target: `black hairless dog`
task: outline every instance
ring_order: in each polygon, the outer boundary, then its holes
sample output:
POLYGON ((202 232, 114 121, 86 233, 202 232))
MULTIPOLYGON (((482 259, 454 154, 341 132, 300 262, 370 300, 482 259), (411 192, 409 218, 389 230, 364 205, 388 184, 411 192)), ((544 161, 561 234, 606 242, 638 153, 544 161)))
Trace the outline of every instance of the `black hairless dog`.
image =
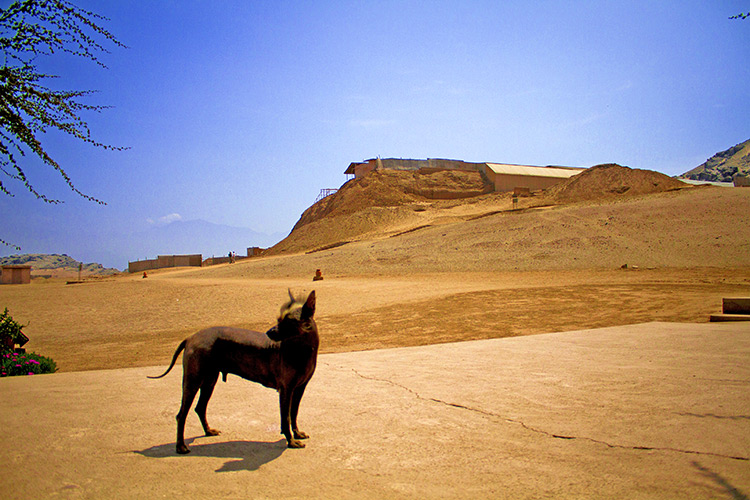
POLYGON ((195 409, 207 436, 219 435, 219 431, 209 427, 206 418, 206 408, 220 373, 225 381, 227 374, 234 374, 278 391, 279 395, 282 434, 286 437, 289 448, 301 448, 305 445, 298 440, 309 437, 297 428, 297 417, 299 405, 307 384, 315 371, 319 341, 317 327, 313 318, 317 298, 313 290, 306 299, 295 299, 289 291, 290 300, 282 306, 277 325, 264 333, 232 327, 212 327, 200 331, 183 341, 178 347, 166 372, 154 378, 164 377, 173 367, 179 354, 184 350, 182 400, 177 419, 176 452, 182 454, 190 452, 184 441, 184 430, 186 418, 196 394, 200 389, 200 396, 195 409))

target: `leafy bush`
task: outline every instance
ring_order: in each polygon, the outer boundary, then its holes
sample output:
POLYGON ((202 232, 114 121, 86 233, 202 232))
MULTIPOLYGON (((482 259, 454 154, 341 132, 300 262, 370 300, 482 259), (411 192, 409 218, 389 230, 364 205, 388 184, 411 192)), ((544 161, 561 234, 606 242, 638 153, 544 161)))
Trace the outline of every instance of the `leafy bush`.
MULTIPOLYGON (((23 375, 30 375, 48 373, 54 373, 57 369, 56 363, 52 359, 33 353, 23 353, 15 352, 12 345, 7 345, 3 340, 0 344, 0 377, 23 375)), ((0 315, 0 339, 9 338, 15 343, 22 344, 29 340, 21 331, 24 326, 11 317, 7 308, 0 315)))
POLYGON ((57 369, 56 364, 52 359, 32 353, 19 353, 13 352, 0 355, 0 377, 23 375, 30 375, 48 373, 53 373, 57 369))
MULTIPOLYGON (((9 337, 14 342, 18 344, 22 344, 29 339, 22 333, 22 328, 25 326, 16 321, 10 316, 7 306, 4 311, 0 316, 0 338, 9 337)), ((11 352, 13 348, 8 346, 3 343, 0 343, 0 352, 11 352)))

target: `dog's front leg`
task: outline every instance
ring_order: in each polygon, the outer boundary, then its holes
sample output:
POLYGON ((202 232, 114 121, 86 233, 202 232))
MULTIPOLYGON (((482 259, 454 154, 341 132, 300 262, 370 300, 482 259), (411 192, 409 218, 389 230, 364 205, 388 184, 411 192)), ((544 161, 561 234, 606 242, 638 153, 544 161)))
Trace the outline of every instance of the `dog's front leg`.
POLYGON ((281 422, 281 431, 287 440, 289 448, 304 448, 305 444, 293 438, 291 430, 291 404, 293 392, 285 388, 279 389, 279 398, 281 422))

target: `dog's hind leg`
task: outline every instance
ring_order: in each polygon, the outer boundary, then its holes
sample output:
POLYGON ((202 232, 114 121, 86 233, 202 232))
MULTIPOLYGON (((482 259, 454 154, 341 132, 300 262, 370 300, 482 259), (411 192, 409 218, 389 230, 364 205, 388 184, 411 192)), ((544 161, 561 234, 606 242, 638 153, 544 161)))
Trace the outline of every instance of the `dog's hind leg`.
POLYGON ((280 412, 281 420, 281 432, 287 440, 289 448, 304 448, 305 444, 292 437, 291 429, 291 406, 293 391, 286 388, 280 388, 279 393, 280 412))
MULTIPOLYGON (((182 400, 180 410, 176 417, 177 421, 177 430, 176 451, 180 454, 186 454, 190 451, 184 441, 184 433, 185 423, 191 407, 198 390, 202 387, 206 378, 201 370, 205 365, 200 353, 196 353, 196 349, 188 346, 185 351, 183 358, 182 400)), ((216 376, 214 376, 214 384, 216 380, 216 376)))
POLYGON ((199 417, 206 436, 215 436, 220 434, 220 431, 210 428, 206 418, 206 411, 209 400, 210 399, 219 375, 218 371, 209 375, 204 379, 200 389, 200 394, 198 402, 195 408, 195 411, 199 417))
POLYGON ((193 401, 200 385, 198 381, 192 380, 185 374, 183 382, 183 390, 181 406, 176 418, 177 424, 176 451, 180 454, 186 454, 190 451, 184 441, 184 431, 186 419, 193 401))
POLYGON ((305 390, 307 384, 305 383, 295 389, 292 394, 290 414, 291 422, 291 429, 295 439, 306 439, 310 437, 307 434, 299 430, 297 424, 297 418, 300 402, 305 390))

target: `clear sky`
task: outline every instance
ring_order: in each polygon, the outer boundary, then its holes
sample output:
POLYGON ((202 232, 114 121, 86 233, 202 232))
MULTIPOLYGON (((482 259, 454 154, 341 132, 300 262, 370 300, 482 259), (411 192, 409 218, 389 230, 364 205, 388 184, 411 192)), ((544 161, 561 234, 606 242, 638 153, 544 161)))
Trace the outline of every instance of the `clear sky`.
MULTIPOLYGON (((728 20, 729 16, 750 10, 748 1, 376 1, 148 1, 106 2, 77 0, 76 4, 109 17, 105 25, 128 49, 115 48, 100 57, 109 69, 67 56, 38 61, 39 67, 62 78, 54 84, 62 88, 99 90, 89 102, 113 106, 101 113, 85 115, 97 140, 131 149, 110 153, 52 133, 43 139, 81 191, 108 202, 105 207, 85 201, 70 191, 59 176, 31 161, 26 171, 38 191, 65 201, 62 205, 44 205, 5 178, 15 197, 0 196, 1 238, 22 246, 22 252, 67 253, 75 258, 123 268, 123 258, 91 250, 126 237, 134 247, 148 230, 175 220, 197 220, 285 235, 322 188, 340 187, 348 163, 374 157, 441 158, 539 165, 589 166, 607 161, 678 176, 718 152, 750 138, 750 20, 728 20)), ((19 253, 14 249, 0 247, 0 255, 19 253)))

